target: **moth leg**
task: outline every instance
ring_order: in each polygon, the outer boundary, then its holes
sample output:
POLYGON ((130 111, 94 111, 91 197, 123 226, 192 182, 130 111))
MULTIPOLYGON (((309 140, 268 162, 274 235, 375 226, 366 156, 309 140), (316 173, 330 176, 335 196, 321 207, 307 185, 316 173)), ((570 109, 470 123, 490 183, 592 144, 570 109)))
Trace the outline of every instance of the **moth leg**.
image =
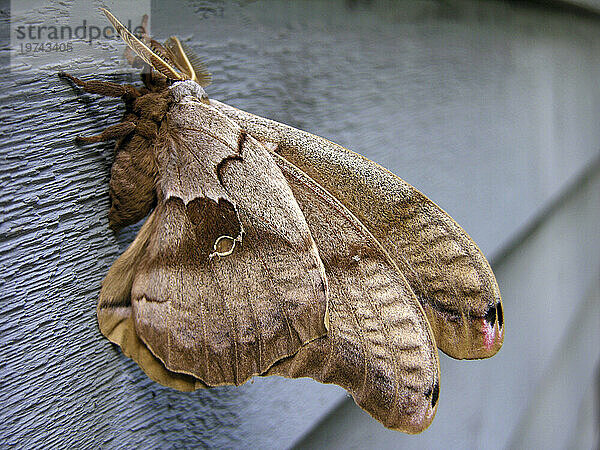
POLYGON ((85 91, 89 93, 112 97, 119 97, 130 96, 134 98, 140 96, 141 94, 135 87, 128 85, 121 85, 116 83, 103 81, 84 81, 64 72, 59 72, 59 77, 69 79, 71 82, 80 87, 85 91))
POLYGON ((120 138, 130 133, 135 130, 136 124, 132 122, 123 122, 118 124, 112 125, 108 127, 101 133, 96 135, 84 137, 80 136, 76 137, 76 141, 79 143, 92 143, 113 140, 120 138))
POLYGON ((151 39, 151 38, 148 34, 147 29, 148 31, 148 15, 144 13, 140 26, 142 30, 141 37, 144 43, 149 44, 151 39))

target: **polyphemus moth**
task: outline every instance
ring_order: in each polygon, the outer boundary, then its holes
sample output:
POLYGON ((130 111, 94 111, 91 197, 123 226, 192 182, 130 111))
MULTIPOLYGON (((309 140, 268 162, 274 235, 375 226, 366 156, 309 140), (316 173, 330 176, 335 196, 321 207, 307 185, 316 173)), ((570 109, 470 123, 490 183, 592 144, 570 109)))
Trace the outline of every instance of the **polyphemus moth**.
POLYGON ((209 100, 204 90, 211 77, 198 59, 174 37, 162 45, 145 35, 140 40, 127 31, 110 12, 103 10, 125 42, 150 71, 142 74, 144 88, 97 81, 85 81, 60 73, 87 92, 122 98, 126 106, 123 120, 96 136, 78 138, 82 143, 116 139, 116 157, 111 171, 109 224, 115 230, 148 217, 130 247, 115 261, 102 284, 97 310, 100 331, 157 382, 184 391, 223 385, 240 385, 255 376, 311 377, 321 382, 339 384, 353 396, 357 404, 388 428, 411 433, 421 432, 433 421, 439 394, 439 368, 437 348, 457 359, 487 358, 502 346, 504 327, 500 292, 491 268, 477 246, 454 220, 419 191, 378 164, 318 136, 209 100))

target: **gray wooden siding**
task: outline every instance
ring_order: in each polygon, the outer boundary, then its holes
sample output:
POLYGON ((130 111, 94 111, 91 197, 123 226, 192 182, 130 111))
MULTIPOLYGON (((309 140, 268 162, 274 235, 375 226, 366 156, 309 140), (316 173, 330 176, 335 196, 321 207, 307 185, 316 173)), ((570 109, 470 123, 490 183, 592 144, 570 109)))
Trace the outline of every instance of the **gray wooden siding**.
MULTIPOLYGON (((386 430, 356 407, 342 389, 307 380, 259 379, 238 388, 228 387, 185 394, 156 385, 98 333, 94 306, 101 282, 111 264, 133 239, 137 226, 115 235, 107 227, 109 173, 113 144, 78 147, 73 136, 96 133, 120 119, 120 101, 87 95, 59 80, 54 73, 63 69, 82 77, 137 83, 138 72, 122 68, 120 50, 106 62, 72 55, 41 68, 8 63, 6 38, 10 15, 1 13, 0 168, 0 375, 0 446, 121 448, 190 447, 240 448, 335 447, 501 448, 506 447, 590 448, 598 437, 598 414, 600 226, 600 20, 596 17, 517 2, 444 1, 153 2, 152 29, 160 38, 178 34, 205 58, 215 79, 207 94, 231 105, 314 132, 374 159, 419 188, 449 212, 468 231, 494 263, 504 300, 507 327, 504 347, 494 359, 478 362, 455 361, 441 355, 442 383, 439 412, 430 429, 420 436, 408 436, 386 430), (223 17, 201 18, 200 10, 223 6, 223 17)), ((51 8, 68 13, 72 3, 51 1, 51 8)), ((44 18, 32 11, 25 19, 33 23, 44 18)))

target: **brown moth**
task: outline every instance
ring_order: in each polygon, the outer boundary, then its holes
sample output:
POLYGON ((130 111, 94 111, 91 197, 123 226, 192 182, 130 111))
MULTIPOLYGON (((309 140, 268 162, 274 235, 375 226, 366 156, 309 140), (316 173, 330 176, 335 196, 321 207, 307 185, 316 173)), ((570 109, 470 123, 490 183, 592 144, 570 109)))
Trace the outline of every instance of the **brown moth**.
POLYGON ((439 393, 439 366, 436 346, 454 358, 483 358, 491 356, 503 345, 503 314, 498 286, 487 261, 470 238, 444 211, 407 183, 375 163, 322 138, 208 99, 203 89, 211 79, 200 61, 174 37, 162 45, 146 36, 136 39, 107 10, 103 10, 128 45, 151 70, 143 74, 144 88, 83 80, 61 73, 87 92, 123 98, 126 110, 122 121, 96 136, 78 139, 83 142, 117 139, 110 183, 109 225, 115 230, 148 216, 133 243, 113 265, 102 284, 97 312, 100 330, 156 382, 184 391, 227 384, 240 385, 253 376, 311 377, 323 383, 335 383, 348 390, 360 406, 388 428, 418 434, 430 424, 436 412, 439 393))

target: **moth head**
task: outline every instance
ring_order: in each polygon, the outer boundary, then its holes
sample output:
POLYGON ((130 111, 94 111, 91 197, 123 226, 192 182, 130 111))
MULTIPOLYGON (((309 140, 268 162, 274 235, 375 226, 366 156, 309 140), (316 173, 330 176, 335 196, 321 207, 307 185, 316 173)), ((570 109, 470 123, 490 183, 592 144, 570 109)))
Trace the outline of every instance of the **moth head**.
POLYGON ((170 88, 172 94, 176 103, 180 102, 184 97, 189 96, 193 97, 201 102, 206 104, 210 104, 209 99, 206 93, 202 87, 197 83, 191 80, 187 80, 174 83, 170 88))
POLYGON ((145 63, 167 78, 173 81, 179 81, 190 80, 203 87, 211 83, 211 75, 207 70, 202 61, 186 46, 175 37, 170 37, 163 45, 152 39, 144 38, 144 42, 135 36, 113 15, 107 10, 101 7, 101 10, 115 28, 117 32, 132 51, 136 53, 145 63))

